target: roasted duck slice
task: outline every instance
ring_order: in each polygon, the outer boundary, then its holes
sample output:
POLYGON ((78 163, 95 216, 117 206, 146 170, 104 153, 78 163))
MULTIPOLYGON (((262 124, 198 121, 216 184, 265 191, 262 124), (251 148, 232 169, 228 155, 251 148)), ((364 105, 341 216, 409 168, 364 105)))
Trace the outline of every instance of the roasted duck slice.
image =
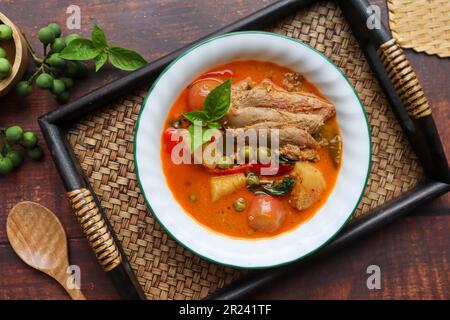
POLYGON ((323 124, 324 118, 322 115, 315 114, 293 113, 287 111, 270 108, 246 107, 247 108, 231 109, 227 114, 224 122, 227 127, 236 128, 250 126, 256 124, 264 124, 268 127, 275 127, 277 128, 281 125, 285 127, 287 126, 299 128, 303 129, 312 134, 316 133, 323 124))
POLYGON ((269 141, 272 135, 272 130, 278 130, 279 140, 279 145, 281 146, 289 144, 298 146, 298 147, 303 149, 306 148, 318 149, 320 146, 316 140, 306 131, 302 129, 293 127, 279 128, 270 128, 266 127, 264 123, 260 123, 254 125, 243 128, 231 129, 227 129, 227 134, 231 134, 238 142, 241 137, 245 142, 248 137, 255 135, 255 137, 263 137, 269 141))
POLYGON ((320 160, 320 158, 317 149, 309 148, 300 148, 299 146, 291 144, 286 144, 281 146, 280 147, 280 154, 284 156, 289 159, 301 161, 315 161, 313 162, 320 160))
POLYGON ((260 84, 255 84, 250 77, 232 86, 231 95, 231 106, 223 121, 224 128, 230 129, 235 137, 241 134, 248 135, 250 130, 255 130, 258 135, 262 129, 266 129, 270 138, 270 130, 277 129, 279 133, 280 154, 294 160, 315 161, 319 160, 318 150, 321 145, 312 137, 323 127, 324 122, 335 115, 335 109, 332 104, 311 94, 301 91, 303 78, 297 74, 293 73, 285 77, 282 88, 268 79, 263 80, 260 84))
POLYGON ((275 85, 269 80, 263 80, 259 85, 254 85, 251 79, 247 79, 232 87, 232 101, 230 111, 251 107, 264 108, 270 108, 295 113, 317 114, 323 116, 325 121, 335 115, 335 107, 330 103, 311 94, 304 92, 293 92, 287 91, 280 87, 275 85))

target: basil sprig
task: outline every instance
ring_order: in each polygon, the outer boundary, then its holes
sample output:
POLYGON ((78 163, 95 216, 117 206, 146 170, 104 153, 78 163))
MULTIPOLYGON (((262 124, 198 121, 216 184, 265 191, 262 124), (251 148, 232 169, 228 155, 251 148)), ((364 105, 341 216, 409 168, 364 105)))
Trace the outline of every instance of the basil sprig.
POLYGON ((91 39, 84 38, 80 38, 70 41, 67 45, 61 52, 59 56, 64 59, 69 60, 77 60, 81 61, 86 60, 94 60, 97 71, 109 60, 112 65, 120 70, 133 71, 142 67, 148 62, 138 53, 129 49, 116 46, 109 46, 107 39, 102 29, 96 25, 94 25, 91 35, 91 39))
POLYGON ((221 119, 227 112, 229 108, 231 101, 231 79, 229 79, 223 83, 212 90, 207 96, 204 102, 201 110, 196 110, 185 113, 182 115, 192 123, 201 122, 203 127, 206 127, 214 129, 220 128, 220 124, 216 121, 221 119))
POLYGON ((192 123, 188 128, 191 138, 191 151, 195 150, 203 144, 211 140, 212 136, 210 131, 205 130, 206 128, 213 129, 218 129, 222 126, 216 121, 219 120, 225 115, 229 108, 231 101, 231 78, 212 90, 207 96, 204 102, 201 110, 193 110, 182 115, 192 123), (201 130, 194 131, 194 126, 199 126, 201 130))

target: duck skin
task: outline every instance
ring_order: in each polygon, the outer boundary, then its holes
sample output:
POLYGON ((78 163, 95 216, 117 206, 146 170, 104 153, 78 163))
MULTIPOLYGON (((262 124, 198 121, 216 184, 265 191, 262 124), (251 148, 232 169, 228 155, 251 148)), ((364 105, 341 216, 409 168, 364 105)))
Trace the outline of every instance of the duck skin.
POLYGON ((287 91, 276 85, 270 80, 264 80, 258 85, 253 85, 251 79, 247 79, 232 87, 232 102, 230 107, 230 111, 251 107, 260 107, 286 111, 292 113, 296 113, 317 114, 322 116, 324 121, 334 116, 336 112, 334 106, 330 103, 311 94, 304 92, 293 92, 287 91))

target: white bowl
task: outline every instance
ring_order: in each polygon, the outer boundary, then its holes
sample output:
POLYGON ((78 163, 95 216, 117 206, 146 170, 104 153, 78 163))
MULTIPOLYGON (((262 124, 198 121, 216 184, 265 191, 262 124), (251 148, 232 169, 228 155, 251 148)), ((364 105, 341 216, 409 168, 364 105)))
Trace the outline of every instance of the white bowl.
POLYGON ((141 190, 149 207, 160 224, 176 241, 193 252, 213 262, 235 267, 260 268, 277 266, 297 260, 317 250, 331 240, 350 218, 361 198, 369 175, 371 159, 371 143, 369 127, 364 108, 351 84, 339 69, 321 53, 301 42, 281 35, 263 32, 248 31, 227 34, 205 40, 194 46, 182 54, 165 69, 151 87, 142 107, 137 124, 134 146, 136 172, 141 190), (193 79, 212 68, 236 60, 256 60, 269 61, 292 69, 304 75, 306 79, 317 87, 336 107, 343 142, 342 165, 334 188, 325 203, 313 217, 293 230, 271 238, 253 239, 239 239, 219 234, 203 226, 192 218, 176 201, 166 182, 163 172, 160 154, 163 125, 170 108, 181 92, 193 79))

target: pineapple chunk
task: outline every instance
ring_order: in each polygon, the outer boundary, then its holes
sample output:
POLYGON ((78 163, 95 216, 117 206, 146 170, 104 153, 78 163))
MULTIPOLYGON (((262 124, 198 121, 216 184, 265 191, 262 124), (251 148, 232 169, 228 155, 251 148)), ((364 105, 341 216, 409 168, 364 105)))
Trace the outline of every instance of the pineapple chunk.
POLYGON ((239 173, 235 174, 225 175, 219 176, 215 176, 211 178, 211 189, 212 201, 214 202, 227 195, 231 194, 236 191, 246 186, 246 179, 244 173, 239 173))

